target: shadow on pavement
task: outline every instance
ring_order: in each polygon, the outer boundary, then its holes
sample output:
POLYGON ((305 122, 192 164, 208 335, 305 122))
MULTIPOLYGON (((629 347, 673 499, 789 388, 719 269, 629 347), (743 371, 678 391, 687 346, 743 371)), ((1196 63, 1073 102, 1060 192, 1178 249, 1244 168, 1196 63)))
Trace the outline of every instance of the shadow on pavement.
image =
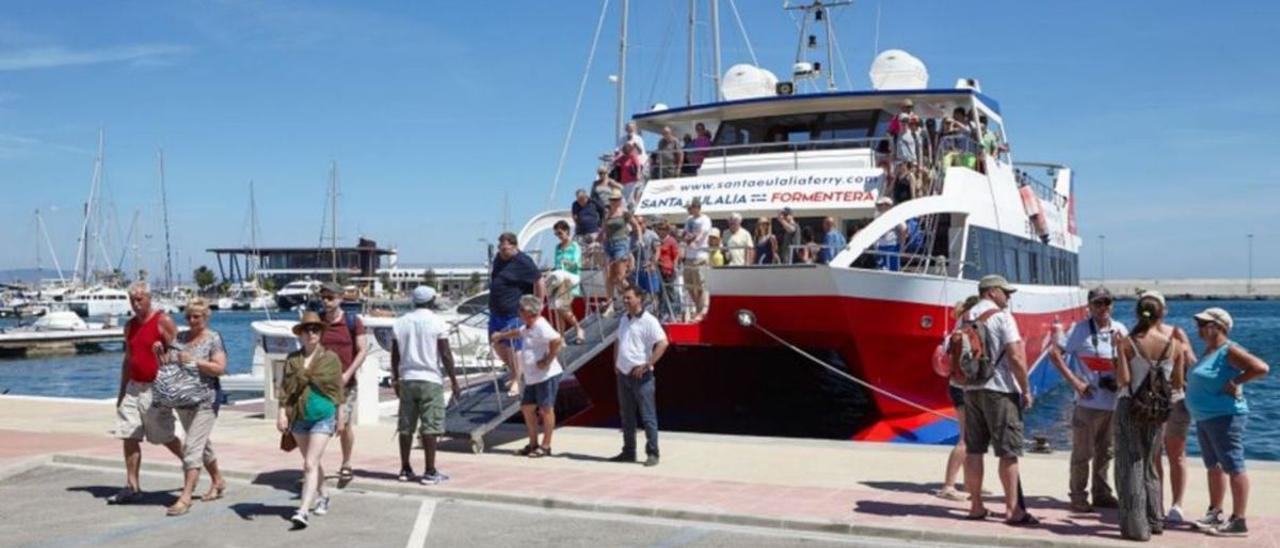
MULTIPOLYGON (((168 506, 178 499, 171 491, 143 491, 138 499, 126 504, 136 506, 168 506)), ((67 487, 65 491, 87 493, 97 499, 106 499, 120 491, 121 487, 114 486, 93 485, 95 486, 77 486, 67 487)))
POLYGON ((296 506, 271 505, 253 502, 245 502, 234 504, 229 506, 241 519, 251 521, 259 517, 268 517, 275 516, 287 522, 297 508, 296 506))
POLYGON ((853 512, 858 513, 895 517, 906 516, 917 516, 954 519, 958 523, 963 523, 964 510, 955 508, 925 504, 907 504, 870 500, 856 502, 853 512))

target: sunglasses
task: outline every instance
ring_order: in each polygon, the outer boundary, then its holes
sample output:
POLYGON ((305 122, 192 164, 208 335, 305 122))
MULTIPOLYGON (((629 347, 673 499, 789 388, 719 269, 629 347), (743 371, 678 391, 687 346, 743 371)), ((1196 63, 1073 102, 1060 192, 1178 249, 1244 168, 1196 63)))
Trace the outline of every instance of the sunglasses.
POLYGON ((339 301, 342 299, 341 296, 337 295, 332 295, 322 296, 322 299, 329 301, 339 301))
POLYGON ((203 319, 206 317, 202 315, 186 315, 185 317, 188 322, 192 321, 196 319, 203 319))
POLYGON ((1104 307, 1112 305, 1114 301, 1111 299, 1096 299, 1098 300, 1091 301, 1090 304, 1104 307))
POLYGON ((318 334, 323 332, 324 328, 320 326, 310 325, 312 326, 307 326, 302 329, 303 333, 314 334, 318 334))

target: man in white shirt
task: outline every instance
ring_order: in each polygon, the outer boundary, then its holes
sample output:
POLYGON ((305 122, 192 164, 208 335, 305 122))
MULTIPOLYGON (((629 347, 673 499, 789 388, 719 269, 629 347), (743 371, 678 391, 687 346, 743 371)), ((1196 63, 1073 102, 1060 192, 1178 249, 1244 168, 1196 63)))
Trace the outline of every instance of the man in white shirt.
POLYGON ((642 166, 647 161, 648 157, 646 153, 645 143, 634 122, 628 122, 625 127, 624 133, 619 139, 617 146, 617 151, 622 151, 625 144, 629 143, 634 146, 636 152, 641 159, 642 166))
POLYGON ((666 334, 658 320, 644 309, 644 300, 635 287, 629 287, 624 290, 623 297, 627 312, 620 320, 615 347, 615 364, 620 417, 623 433, 623 451, 609 460, 616 462, 636 462, 636 444, 637 410, 646 436, 646 455, 645 466, 655 466, 659 463, 658 428, 655 400, 654 368, 668 347, 666 334))
POLYGON ((693 321, 698 322, 705 315, 709 302, 709 295, 705 289, 705 281, 709 268, 708 264, 710 256, 708 247, 712 224, 711 219, 701 212, 701 199, 694 197, 687 208, 689 215, 684 225, 684 236, 686 247, 683 281, 695 311, 693 321))
POLYGON ((743 266, 754 263, 753 257, 754 253, 754 241, 751 234, 741 226, 742 220, 741 214, 735 212, 730 216, 726 240, 729 251, 727 265, 732 266, 743 266))
POLYGON ((542 315, 543 305, 541 299, 532 295, 526 295, 520 298, 519 313, 522 323, 518 328, 496 333, 492 337, 492 342, 515 338, 521 339, 521 348, 518 354, 525 387, 521 401, 521 409, 530 442, 516 454, 535 458, 552 455, 552 436, 556 423, 554 407, 563 369, 557 357, 564 343, 562 336, 542 315), (543 424, 543 438, 539 444, 537 425, 540 417, 543 424))
POLYGON ((1024 344, 1013 316, 1009 310, 1011 296, 1016 290, 1000 275, 987 275, 979 281, 979 296, 983 299, 966 314, 966 321, 985 322, 989 340, 984 343, 994 366, 993 375, 980 384, 968 384, 965 388, 965 440, 966 446, 965 479, 971 502, 971 508, 967 519, 982 520, 988 515, 981 492, 983 477, 983 457, 990 445, 999 459, 999 475, 1005 494, 1007 523, 1011 525, 1032 525, 1039 522, 1027 512, 1021 500, 1018 460, 1023 450, 1023 423, 1022 410, 1031 406, 1033 402, 1029 384, 1024 344))
POLYGON ((1108 481, 1108 471, 1114 454, 1112 421, 1117 393, 1114 368, 1115 344, 1129 333, 1124 325, 1112 320, 1113 297, 1106 288, 1096 287, 1088 295, 1090 317, 1077 323, 1064 342, 1056 341, 1050 349, 1051 362, 1076 394, 1072 420, 1072 446, 1069 481, 1070 510, 1081 513, 1092 512, 1094 508, 1117 508, 1119 502, 1115 497, 1108 481), (1067 355, 1075 357, 1080 367, 1077 371, 1068 362, 1067 355), (1086 490, 1092 477, 1092 506, 1086 490))
POLYGON ((430 310, 437 294, 433 287, 422 285, 415 288, 412 293, 413 311, 397 319, 393 327, 394 337, 391 350, 391 372, 392 386, 399 398, 399 417, 398 428, 401 465, 399 481, 409 481, 414 476, 409 460, 413 431, 418 428, 424 452, 425 466, 421 481, 423 485, 443 483, 450 478, 435 468, 435 460, 438 436, 444 433, 446 400, 444 393, 442 368, 448 375, 455 396, 460 393, 454 370, 453 356, 448 341, 449 325, 430 310))

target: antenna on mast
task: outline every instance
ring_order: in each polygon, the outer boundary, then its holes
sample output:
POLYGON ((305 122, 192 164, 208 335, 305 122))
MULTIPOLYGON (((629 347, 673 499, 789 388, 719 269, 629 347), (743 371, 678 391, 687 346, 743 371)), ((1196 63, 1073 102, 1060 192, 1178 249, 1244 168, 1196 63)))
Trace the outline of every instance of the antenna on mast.
POLYGON ((802 18, 793 71, 793 78, 797 81, 804 79, 819 78, 823 73, 823 62, 809 62, 806 50, 819 48, 817 33, 809 34, 810 24, 823 27, 826 40, 826 67, 827 91, 834 91, 838 89, 835 72, 834 32, 829 11, 833 8, 851 5, 852 0, 835 0, 828 2, 815 0, 810 4, 784 5, 784 10, 802 11, 802 18))

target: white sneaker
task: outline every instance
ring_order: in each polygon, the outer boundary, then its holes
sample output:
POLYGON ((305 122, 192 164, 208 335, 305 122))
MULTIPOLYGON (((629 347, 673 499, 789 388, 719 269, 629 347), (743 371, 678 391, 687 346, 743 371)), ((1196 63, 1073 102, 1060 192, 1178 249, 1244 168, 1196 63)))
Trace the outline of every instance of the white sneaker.
POLYGON ((1184 518, 1182 510, 1179 506, 1173 505, 1170 508, 1166 515, 1165 520, 1167 524, 1180 524, 1184 522, 1184 518))
POLYGON ((326 515, 328 513, 330 504, 330 498, 327 496, 318 497, 315 502, 311 513, 320 516, 326 515))

